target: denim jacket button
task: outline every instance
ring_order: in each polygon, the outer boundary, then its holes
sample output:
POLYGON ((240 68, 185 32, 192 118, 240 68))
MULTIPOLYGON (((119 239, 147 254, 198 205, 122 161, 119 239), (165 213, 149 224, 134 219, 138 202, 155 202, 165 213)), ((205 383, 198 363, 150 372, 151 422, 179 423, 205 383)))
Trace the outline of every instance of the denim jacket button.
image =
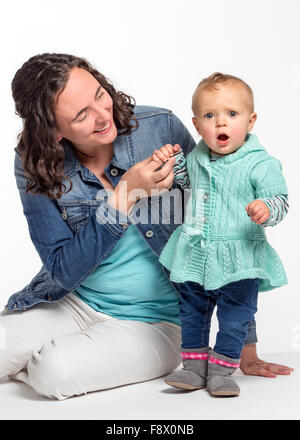
POLYGON ((62 213, 62 217, 65 221, 67 218, 67 213, 65 207, 62 213))
POLYGON ((52 300, 52 297, 49 293, 47 296, 47 300, 50 301, 52 300))
POLYGON ((119 172, 116 168, 112 168, 110 171, 110 173, 112 176, 116 176, 120 173, 119 172))
POLYGON ((122 228, 125 230, 130 226, 127 224, 121 224, 122 228))
POLYGON ((145 235, 146 235, 147 238, 149 238, 153 237, 154 234, 152 230, 148 230, 145 235))

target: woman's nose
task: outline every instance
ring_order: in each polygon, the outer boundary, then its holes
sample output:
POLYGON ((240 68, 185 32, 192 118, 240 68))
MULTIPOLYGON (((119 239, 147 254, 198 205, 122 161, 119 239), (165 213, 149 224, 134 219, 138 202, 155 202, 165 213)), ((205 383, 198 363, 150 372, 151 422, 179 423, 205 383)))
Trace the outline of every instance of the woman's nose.
POLYGON ((99 107, 95 109, 95 118, 97 122, 102 122, 108 119, 110 114, 108 110, 104 107, 99 107))

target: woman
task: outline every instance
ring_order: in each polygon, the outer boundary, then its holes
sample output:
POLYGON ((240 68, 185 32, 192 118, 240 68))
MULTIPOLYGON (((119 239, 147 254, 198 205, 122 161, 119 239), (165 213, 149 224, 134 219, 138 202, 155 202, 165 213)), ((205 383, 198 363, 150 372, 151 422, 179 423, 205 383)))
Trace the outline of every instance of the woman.
MULTIPOLYGON (((194 141, 182 123, 168 110, 149 107, 135 107, 133 99, 117 90, 84 59, 62 54, 43 54, 30 58, 15 75, 12 87, 17 112, 23 120, 23 128, 16 151, 15 174, 31 238, 43 263, 42 269, 27 287, 12 296, 0 318, 0 325, 5 329, 6 345, 0 352, 0 378, 7 375, 30 385, 40 394, 58 399, 164 376, 179 365, 180 330, 178 316, 178 294, 158 261, 161 250, 177 224, 175 216, 182 211, 182 200, 174 198, 174 209, 169 216, 170 196, 168 190, 173 184, 173 159, 163 165, 150 159, 154 149, 165 144, 180 144, 186 154, 194 147, 194 141)), ((241 367, 244 373, 271 376, 290 373, 291 369, 274 364, 263 364, 256 356, 255 322, 251 324, 243 354, 241 367)))

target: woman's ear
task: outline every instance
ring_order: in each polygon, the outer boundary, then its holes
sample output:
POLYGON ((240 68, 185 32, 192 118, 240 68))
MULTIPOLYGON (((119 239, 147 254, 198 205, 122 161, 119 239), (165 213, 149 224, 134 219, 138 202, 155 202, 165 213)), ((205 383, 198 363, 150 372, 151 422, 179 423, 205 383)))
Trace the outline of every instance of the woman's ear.
POLYGON ((63 137, 57 130, 56 133, 56 138, 59 143, 63 138, 63 137))
POLYGON ((257 115, 254 111, 253 114, 252 112, 249 118, 248 131, 251 131, 257 119, 257 115))

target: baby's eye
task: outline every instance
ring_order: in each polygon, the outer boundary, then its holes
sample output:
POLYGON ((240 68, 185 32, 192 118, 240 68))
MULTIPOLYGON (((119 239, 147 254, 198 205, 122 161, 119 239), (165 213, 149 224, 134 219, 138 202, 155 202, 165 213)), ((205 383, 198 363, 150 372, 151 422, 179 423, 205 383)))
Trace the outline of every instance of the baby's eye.
POLYGON ((230 111, 229 113, 230 117, 233 117, 237 116, 237 112, 235 111, 230 111))
POLYGON ((209 112, 210 113, 206 113, 204 116, 204 118, 211 119, 213 117, 213 113, 209 112))

